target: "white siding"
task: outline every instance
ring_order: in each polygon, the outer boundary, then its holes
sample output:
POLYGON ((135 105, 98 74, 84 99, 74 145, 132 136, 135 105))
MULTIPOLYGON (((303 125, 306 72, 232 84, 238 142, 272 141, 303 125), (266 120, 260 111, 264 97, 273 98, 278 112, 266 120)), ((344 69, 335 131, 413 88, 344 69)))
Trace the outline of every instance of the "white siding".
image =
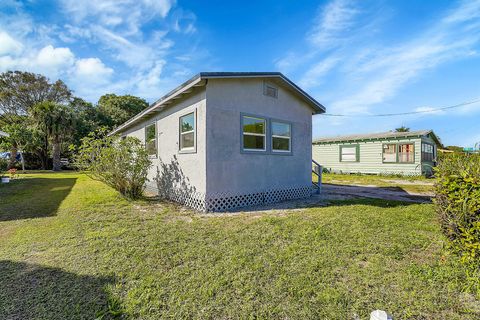
POLYGON ((313 152, 312 150, 313 159, 325 168, 335 172, 354 173, 383 174, 392 174, 419 175, 422 173, 421 158, 421 138, 412 138, 410 139, 373 141, 369 142, 353 142, 313 145, 313 152), (414 143, 414 152, 415 154, 414 163, 383 163, 383 154, 382 145, 388 143, 414 143), (354 145, 359 144, 359 162, 340 162, 340 146, 345 145, 354 145))

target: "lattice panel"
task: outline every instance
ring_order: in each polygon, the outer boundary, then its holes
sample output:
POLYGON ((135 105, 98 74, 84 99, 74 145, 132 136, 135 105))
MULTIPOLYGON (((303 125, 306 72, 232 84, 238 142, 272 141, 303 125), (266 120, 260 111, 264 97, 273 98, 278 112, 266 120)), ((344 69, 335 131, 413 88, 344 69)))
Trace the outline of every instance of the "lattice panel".
POLYGON ((303 186, 301 187, 295 187, 283 189, 274 189, 265 191, 246 194, 236 194, 225 193, 207 197, 206 204, 206 211, 215 212, 220 212, 229 211, 237 208, 257 205, 274 203, 283 201, 311 197, 311 186, 303 186))
POLYGON ((284 189, 270 190, 265 193, 264 203, 269 204, 288 200, 306 198, 311 196, 312 190, 310 186, 303 186, 305 187, 300 187, 284 189))
POLYGON ((197 210, 200 211, 206 211, 206 206, 205 195, 198 193, 187 192, 176 190, 169 190, 167 194, 168 199, 179 203, 197 210))
POLYGON ((221 194, 216 196, 212 198, 207 199, 206 206, 207 211, 219 212, 224 211, 228 211, 235 208, 256 205, 263 203, 264 194, 261 192, 256 192, 258 193, 235 195, 221 194))

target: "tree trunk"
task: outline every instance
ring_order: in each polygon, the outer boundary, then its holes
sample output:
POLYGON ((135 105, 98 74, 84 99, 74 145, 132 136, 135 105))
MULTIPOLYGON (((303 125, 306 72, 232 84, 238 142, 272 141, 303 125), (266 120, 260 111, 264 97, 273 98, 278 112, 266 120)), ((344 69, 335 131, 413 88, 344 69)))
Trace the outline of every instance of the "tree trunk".
POLYGON ((56 140, 53 143, 53 171, 61 171, 60 152, 60 141, 56 140))
POLYGON ((10 157, 8 167, 8 169, 13 168, 16 162, 17 152, 17 146, 15 145, 13 145, 11 149, 10 157))

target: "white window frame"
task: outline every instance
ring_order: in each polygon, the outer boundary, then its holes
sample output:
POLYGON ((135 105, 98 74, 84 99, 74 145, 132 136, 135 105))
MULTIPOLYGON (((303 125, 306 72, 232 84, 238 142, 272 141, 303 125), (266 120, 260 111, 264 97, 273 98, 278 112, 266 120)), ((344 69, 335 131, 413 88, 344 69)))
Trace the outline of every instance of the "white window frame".
MULTIPOLYGON (((398 163, 398 144, 394 143, 383 143, 382 146, 382 163, 398 163), (387 145, 393 145, 395 148, 395 152, 392 154, 395 156, 394 160, 392 161, 386 161, 385 158, 385 148, 383 148, 387 145)), ((390 155, 392 155, 391 153, 387 153, 390 155)))
POLYGON ((241 115, 241 136, 242 150, 246 152, 266 152, 267 148, 266 143, 267 145, 267 139, 266 141, 267 133, 267 119, 263 117, 250 115, 241 115), (264 132, 263 134, 255 133, 249 133, 244 132, 244 120, 245 118, 249 118, 258 120, 262 120, 264 123, 264 132), (244 137, 245 135, 254 136, 262 136, 263 138, 264 143, 264 148, 262 149, 255 149, 245 148, 244 143, 244 137))
POLYGON ((196 123, 197 125, 196 112, 194 111, 187 113, 179 117, 179 152, 182 153, 192 153, 196 152, 196 123), (182 119, 188 116, 192 115, 193 114, 194 123, 193 130, 182 132, 182 119), (182 145, 182 137, 187 134, 191 134, 189 133, 193 133, 193 146, 191 147, 183 148, 182 145))
POLYGON ((271 124, 270 127, 272 128, 270 129, 271 135, 271 147, 272 153, 291 153, 292 151, 292 144, 291 140, 292 132, 292 127, 291 123, 283 121, 273 120, 270 121, 271 124), (274 135, 273 132, 273 125, 274 123, 278 123, 288 125, 289 127, 289 135, 288 137, 284 136, 274 135), (273 138, 275 138, 288 139, 289 143, 289 148, 288 150, 284 150, 274 149, 273 144, 273 138))

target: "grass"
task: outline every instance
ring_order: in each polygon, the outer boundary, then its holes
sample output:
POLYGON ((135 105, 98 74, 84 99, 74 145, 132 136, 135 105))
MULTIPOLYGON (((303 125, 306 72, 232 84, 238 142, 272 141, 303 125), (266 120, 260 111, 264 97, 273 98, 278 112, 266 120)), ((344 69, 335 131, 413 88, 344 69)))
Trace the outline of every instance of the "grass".
POLYGON ((356 315, 365 320, 373 309, 387 310, 396 319, 476 319, 480 316, 479 305, 473 296, 462 292, 464 281, 463 271, 454 258, 443 255, 443 239, 431 204, 412 205, 376 200, 360 200, 336 202, 327 207, 318 207, 299 210, 226 215, 201 215, 172 204, 147 201, 128 202, 108 187, 83 175, 75 173, 43 173, 26 175, 10 184, 0 187, 0 318, 56 319, 130 318, 134 319, 189 318, 205 319, 212 318, 353 319, 356 315))
MULTIPOLYGON (((322 173, 322 183, 346 185, 371 185, 384 188, 400 188, 406 191, 416 193, 431 193, 433 189, 433 184, 436 179, 430 179, 420 176, 413 177, 395 176, 368 175, 354 174, 344 174, 322 173)), ((314 174, 313 176, 314 181, 318 180, 314 174)))

